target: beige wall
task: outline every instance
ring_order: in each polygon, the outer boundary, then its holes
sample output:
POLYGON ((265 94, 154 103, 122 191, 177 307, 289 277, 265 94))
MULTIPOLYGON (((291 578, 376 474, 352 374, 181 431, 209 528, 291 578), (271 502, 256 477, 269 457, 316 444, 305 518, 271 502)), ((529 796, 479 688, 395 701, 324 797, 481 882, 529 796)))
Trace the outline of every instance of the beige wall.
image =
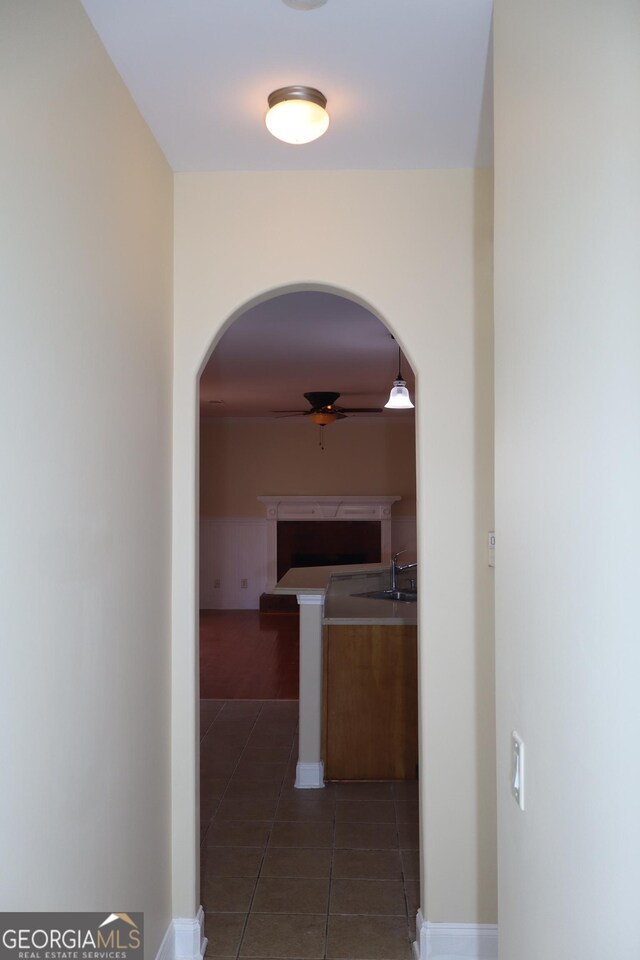
POLYGON ((144 910, 147 957, 154 958, 171 917, 170 883, 169 702, 172 206, 172 175, 76 0, 4 0, 0 5, 0 192, 3 210, 0 218, 1 436, 0 554, 2 658, 0 674, 0 732, 3 788, 0 792, 0 901, 3 910, 144 910))
POLYGON ((192 915, 197 899, 197 838, 193 827, 196 804, 196 732, 194 702, 197 685, 196 645, 197 379, 206 356, 227 325, 249 305, 277 292, 314 287, 352 296, 377 314, 397 337, 417 376, 418 497, 421 594, 420 639, 423 907, 429 921, 495 921, 495 863, 492 572, 486 565, 486 532, 492 529, 492 173, 463 171, 439 171, 179 174, 176 178, 175 230, 174 475, 173 577, 174 908, 184 915, 192 915))
POLYGON ((640 5, 634 0, 538 0, 496 0, 495 9, 496 153, 496 580, 497 730, 499 799, 500 953, 502 960, 633 958, 640 957, 638 914, 640 883, 640 713, 638 706, 640 595, 640 450, 638 429, 640 406, 640 109, 640 5), (526 759, 525 810, 521 813, 509 791, 509 741, 513 728, 524 738, 526 759))
POLYGON ((389 423, 359 422, 354 417, 324 428, 324 451, 319 446, 319 427, 308 422, 240 421, 202 422, 200 432, 200 515, 207 517, 265 517, 265 507, 256 498, 261 495, 330 495, 397 494, 404 498, 393 507, 393 516, 415 516, 415 432, 413 423, 389 423))

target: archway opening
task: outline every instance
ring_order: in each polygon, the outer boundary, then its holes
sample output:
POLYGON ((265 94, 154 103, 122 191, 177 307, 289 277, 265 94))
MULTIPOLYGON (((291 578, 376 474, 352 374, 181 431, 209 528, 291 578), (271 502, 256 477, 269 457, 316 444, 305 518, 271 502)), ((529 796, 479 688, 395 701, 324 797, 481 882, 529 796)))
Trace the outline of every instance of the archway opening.
MULTIPOLYGON (((366 307, 336 293, 315 290, 278 294, 241 312, 220 337, 203 368, 200 380, 200 518, 225 520, 211 529, 201 523, 200 606, 215 609, 257 609, 259 593, 269 589, 289 566, 315 565, 319 562, 367 562, 389 559, 389 553, 402 549, 406 560, 415 558, 415 423, 413 410, 388 410, 384 407, 398 369, 398 345, 385 324, 366 307), (249 532, 252 519, 264 526, 265 507, 258 497, 271 495, 336 497, 375 494, 394 494, 400 498, 393 508, 394 534, 383 555, 375 553, 375 532, 353 522, 349 531, 352 549, 343 543, 342 526, 328 515, 324 524, 301 531, 309 542, 306 550, 295 528, 284 521, 277 540, 279 556, 268 559, 273 571, 265 567, 259 529, 249 532), (244 523, 245 545, 239 531, 224 537, 232 517, 244 523), (327 529, 324 547, 317 531, 327 529)), ((413 373, 407 359, 401 359, 411 395, 415 390, 413 373)))
MULTIPOLYGON (((367 307, 346 295, 318 288, 275 293, 237 313, 213 347, 200 377, 200 575, 201 619, 239 623, 232 641, 244 681, 243 655, 254 661, 249 645, 243 652, 242 626, 292 614, 260 608, 265 596, 281 597, 273 588, 283 574, 283 560, 271 570, 268 499, 286 500, 289 513, 283 523, 306 523, 292 551, 292 567, 335 566, 343 549, 343 564, 375 564, 387 576, 390 555, 403 550, 403 563, 416 560, 415 431, 413 411, 387 411, 384 406, 397 373, 398 347, 386 325, 367 307), (379 520, 348 521, 355 499, 395 498, 384 539, 379 520), (304 512, 321 504, 327 528, 350 527, 346 547, 331 540, 323 555, 322 536, 307 546, 313 521, 304 512), (313 400, 321 393, 338 395, 330 401, 337 415, 321 423, 314 417, 313 400), (378 555, 360 560, 361 544, 354 545, 358 523, 370 523, 365 539, 377 541, 378 555), (291 520, 297 506, 305 509, 291 520)), ((201 780, 203 784, 202 823, 205 852, 201 894, 206 911, 209 901, 208 887, 221 839, 235 834, 229 824, 271 822, 262 863, 286 861, 278 880, 312 880, 295 874, 294 854, 277 854, 289 824, 306 823, 313 810, 334 842, 338 842, 338 870, 357 871, 335 877, 324 846, 318 860, 329 862, 329 873, 313 879, 362 882, 374 879, 394 885, 396 914, 413 924, 419 901, 417 764, 406 779, 363 776, 344 767, 323 791, 295 789, 296 742, 294 732, 287 758, 285 740, 291 735, 294 713, 278 693, 278 652, 243 696, 229 696, 231 668, 219 658, 207 651, 207 669, 218 676, 201 676, 202 689, 216 694, 205 698, 201 780), (370 847, 350 847, 357 830, 371 835, 370 847), (265 672, 276 682, 264 696, 265 672)), ((403 372, 412 398, 416 390, 409 360, 402 357, 403 372)), ((410 735, 417 742, 417 674, 413 675, 415 706, 410 735)), ((343 722, 346 760, 360 752, 348 745, 348 723, 343 722)), ((396 687, 388 675, 383 683, 393 707, 396 687)), ((366 661, 353 665, 366 683, 366 661)), ((369 677, 380 673, 379 664, 370 666, 369 677)), ((329 748, 325 717, 323 751, 329 748)), ((261 873, 260 865, 257 881, 277 879, 261 873)), ((274 542, 285 540, 283 527, 274 542)), ((410 621, 410 603, 403 611, 410 621)))

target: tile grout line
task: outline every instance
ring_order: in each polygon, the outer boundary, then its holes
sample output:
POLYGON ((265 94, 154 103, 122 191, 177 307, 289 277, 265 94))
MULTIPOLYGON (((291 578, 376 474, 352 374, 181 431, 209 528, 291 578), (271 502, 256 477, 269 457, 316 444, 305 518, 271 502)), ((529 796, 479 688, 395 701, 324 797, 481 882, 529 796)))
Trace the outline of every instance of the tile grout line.
POLYGON ((331 855, 329 869, 329 880, 326 918, 325 923, 325 933, 323 957, 327 959, 329 940, 329 930, 330 910, 332 890, 334 862, 336 846, 336 821, 337 810, 336 801, 334 797, 332 825, 332 840, 331 855))
MULTIPOLYGON (((258 869, 252 894, 242 927, 235 960, 239 960, 251 912, 265 860, 271 837, 274 823, 276 822, 277 813, 290 760, 293 753, 298 729, 297 723, 292 737, 292 741, 285 767, 285 772, 282 779, 276 801, 274 815, 271 819, 271 824, 268 831, 258 869)), ((264 701, 253 727, 264 710, 264 701)), ((246 749, 246 742, 245 745, 238 762, 239 762, 246 749)), ((253 729, 247 738, 247 742, 251 735, 253 729)))
MULTIPOLYGON (((235 952, 236 960, 240 959, 249 920, 264 866, 275 824, 278 822, 278 810, 285 796, 285 791, 289 792, 291 774, 290 767, 295 748, 297 725, 292 733, 290 746, 284 772, 279 782, 279 786, 262 851, 248 907, 244 915, 238 946, 235 952)), ((335 793, 333 797, 331 824, 331 855, 329 861, 328 888, 324 928, 324 943, 323 958, 327 958, 329 943, 329 933, 332 886, 335 879, 335 864, 338 821, 339 809, 335 793)), ((254 734, 260 718, 264 716, 265 702, 263 701, 257 714, 245 736, 244 743, 225 788, 218 802, 216 812, 212 817, 200 847, 206 846, 206 838, 212 825, 217 818, 222 802, 228 799, 229 787, 247 751, 250 738, 254 734)), ((408 879, 402 857, 398 803, 397 799, 393 793, 391 799, 394 804, 394 821, 379 821, 380 826, 390 823, 394 823, 395 848, 398 852, 400 861, 400 874, 403 890, 404 914, 408 922, 408 901, 406 885, 408 879)), ((227 701, 207 729, 208 734, 226 706, 227 701)), ((362 879, 373 879, 379 882, 389 878, 372 877, 362 879)), ((358 821, 367 824, 378 824, 378 821, 366 821, 358 821)), ((213 911, 217 913, 234 913, 237 911, 213 911)), ((379 798, 371 797, 367 800, 374 802, 379 798)), ((380 914, 380 916, 396 916, 396 914, 380 914)), ((291 845, 291 849, 305 849, 291 845)), ((376 847, 367 847, 362 849, 379 849, 376 847)), ((299 822, 310 822, 304 818, 299 822)), ((352 822, 346 819, 344 823, 352 822)))
MULTIPOLYGON (((248 740, 252 734, 263 707, 262 704, 259 711, 254 721, 251 728, 247 735, 243 748, 239 755, 230 777, 228 777, 225 789, 219 798, 215 812, 210 819, 209 824, 201 841, 201 849, 205 844, 211 825, 217 814, 229 788, 232 779, 237 769, 244 754, 248 740)), ((227 704, 233 701, 225 701, 220 710, 212 722, 211 726, 207 731, 208 734, 218 718, 223 712, 227 704)), ((201 770, 202 758, 200 749, 199 763, 201 776, 201 770)))
MULTIPOLYGON (((231 775, 228 779, 225 789, 222 795, 219 799, 216 811, 211 820, 201 843, 201 847, 203 846, 210 828, 215 818, 226 795, 234 775, 235 774, 247 748, 247 744, 256 726, 258 720, 264 708, 264 703, 263 701, 250 729, 247 733, 245 741, 231 775)), ((243 922, 236 957, 238 959, 245 933, 251 907, 257 886, 258 879, 264 858, 266 847, 266 842, 263 850, 263 854, 255 880, 253 892, 248 909, 243 922)), ((224 708, 230 701, 225 701, 224 705, 219 712, 218 716, 223 712, 224 708)), ((267 843, 270 835, 270 829, 267 838, 267 843)))
MULTIPOLYGON (((209 724, 205 731, 200 730, 200 745, 204 739, 215 722, 219 714, 222 710, 227 701, 223 701, 223 706, 219 708, 218 712, 209 723, 209 724)), ((200 703, 201 704, 208 701, 203 701, 201 698, 200 703)), ((208 702, 214 702, 213 698, 208 702)))
MULTIPOLYGON (((271 828, 270 826, 267 836, 258 868, 252 892, 242 926, 236 956, 239 959, 247 927, 261 872, 265 857, 267 846, 271 833, 271 828)), ((246 751, 249 740, 264 709, 264 702, 263 702, 249 734, 248 735, 243 749, 238 760, 238 766, 246 751)), ((229 785, 233 775, 229 780, 229 785)))
MULTIPOLYGON (((404 900, 407 929, 410 930, 409 906, 406 883, 407 883, 400 844, 399 832, 398 834, 398 844, 400 856, 400 860, 402 883, 402 891, 404 900)), ((394 794, 394 809, 397 827, 399 827, 397 799, 394 794)))

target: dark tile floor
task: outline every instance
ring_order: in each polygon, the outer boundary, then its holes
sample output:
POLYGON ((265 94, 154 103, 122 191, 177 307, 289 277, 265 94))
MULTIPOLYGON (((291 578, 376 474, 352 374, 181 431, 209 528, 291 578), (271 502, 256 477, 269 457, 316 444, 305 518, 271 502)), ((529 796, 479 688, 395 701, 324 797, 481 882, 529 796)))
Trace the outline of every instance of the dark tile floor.
POLYGON ((346 960, 410 960, 419 900, 418 815, 417 784, 412 782, 333 783, 320 790, 296 790, 294 784, 297 753, 297 700, 202 700, 201 705, 201 803, 202 855, 201 896, 206 916, 207 956, 219 958, 279 958, 346 960))

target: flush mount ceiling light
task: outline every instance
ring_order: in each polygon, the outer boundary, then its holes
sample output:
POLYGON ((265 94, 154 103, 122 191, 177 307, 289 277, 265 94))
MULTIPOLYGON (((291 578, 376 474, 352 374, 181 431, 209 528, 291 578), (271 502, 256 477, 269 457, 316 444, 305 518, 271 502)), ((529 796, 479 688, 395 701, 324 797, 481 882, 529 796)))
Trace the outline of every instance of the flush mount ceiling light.
POLYGON ((411 409, 415 406, 411 401, 408 389, 405 381, 402 376, 401 367, 401 355, 400 348, 398 348, 398 362, 399 370, 390 392, 389 399, 385 405, 386 409, 411 409))
POLYGON ((301 10, 310 10, 321 6, 325 4, 328 0, 283 0, 283 3, 291 8, 301 10))
POLYGON ((329 116, 326 110, 327 98, 317 89, 301 85, 294 85, 281 88, 271 93, 268 98, 269 108, 265 120, 269 132, 278 139, 291 144, 301 144, 311 142, 324 134, 329 126, 329 116))

